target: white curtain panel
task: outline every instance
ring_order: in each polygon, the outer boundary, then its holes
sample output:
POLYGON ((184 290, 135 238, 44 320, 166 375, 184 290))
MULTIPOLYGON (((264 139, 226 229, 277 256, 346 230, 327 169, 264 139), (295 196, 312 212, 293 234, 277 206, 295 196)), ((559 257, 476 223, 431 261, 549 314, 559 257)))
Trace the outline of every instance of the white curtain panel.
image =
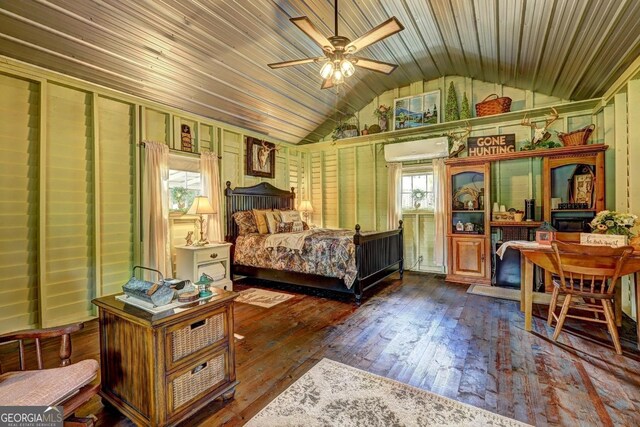
MULTIPOLYGON (((169 230, 168 181, 168 156, 169 150, 167 145, 163 143, 145 141, 142 192, 143 266, 159 270, 166 277, 172 276, 172 270, 170 253, 169 230)), ((154 276, 152 279, 158 280, 154 276)))
POLYGON ((402 163, 387 163, 388 181, 388 204, 387 227, 390 230, 398 228, 399 222, 402 218, 402 163))
POLYGON ((219 167, 217 154, 210 152, 202 152, 200 158, 200 168, 202 183, 202 195, 207 196, 213 208, 217 210, 218 214, 207 215, 204 232, 210 242, 219 242, 223 241, 221 218, 223 218, 219 167))
POLYGON ((434 198, 434 213, 435 233, 433 257, 433 263, 439 266, 444 266, 446 261, 446 253, 445 236, 446 230, 445 225, 446 217, 445 196, 446 172, 444 158, 433 159, 434 198))

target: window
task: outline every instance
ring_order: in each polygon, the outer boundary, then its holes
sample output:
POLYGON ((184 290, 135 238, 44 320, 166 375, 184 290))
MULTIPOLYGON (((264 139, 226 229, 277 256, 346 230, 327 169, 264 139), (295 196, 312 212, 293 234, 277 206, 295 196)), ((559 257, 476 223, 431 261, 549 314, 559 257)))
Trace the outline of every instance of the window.
POLYGON ((419 209, 430 210, 434 210, 434 195, 433 172, 424 172, 404 173, 402 179, 402 210, 414 210, 419 209))
POLYGON ((169 169, 169 181, 168 185, 169 191, 169 208, 170 212, 175 212, 186 213, 191 206, 195 197, 199 195, 201 191, 201 177, 199 172, 192 172, 181 170, 177 170, 169 169))

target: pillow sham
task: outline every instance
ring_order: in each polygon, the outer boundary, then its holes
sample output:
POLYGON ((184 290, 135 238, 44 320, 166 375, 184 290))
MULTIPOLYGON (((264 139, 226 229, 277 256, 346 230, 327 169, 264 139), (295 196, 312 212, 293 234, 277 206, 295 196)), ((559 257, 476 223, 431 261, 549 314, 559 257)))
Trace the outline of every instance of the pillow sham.
POLYGON ((280 211, 281 217, 281 221, 284 222, 302 222, 302 219, 299 211, 291 210, 287 210, 285 211, 280 211))
POLYGON ((250 211, 239 211, 233 214, 233 218, 238 226, 239 230, 239 235, 243 235, 255 233, 258 233, 258 230, 253 213, 250 211))
POLYGON ((253 209, 252 211, 254 216, 257 228, 260 234, 269 234, 266 217, 266 213, 272 212, 269 210, 263 210, 253 209))

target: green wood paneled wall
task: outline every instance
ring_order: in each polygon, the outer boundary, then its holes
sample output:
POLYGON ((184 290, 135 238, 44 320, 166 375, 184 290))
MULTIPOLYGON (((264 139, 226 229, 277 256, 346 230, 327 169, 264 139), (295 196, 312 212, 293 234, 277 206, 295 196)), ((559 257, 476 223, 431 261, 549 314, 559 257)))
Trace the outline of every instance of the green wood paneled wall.
POLYGON ((39 83, 0 74, 0 156, 0 333, 14 329, 31 328, 39 325, 38 254, 39 170, 38 165, 40 130, 40 88, 39 83))
POLYGON ((276 160, 276 178, 269 180, 244 176, 244 132, 204 118, 97 87, 81 81, 24 65, 0 64, 0 240, 0 333, 26 328, 51 326, 92 318, 95 313, 90 300, 97 296, 120 292, 139 256, 138 225, 138 139, 166 142, 172 148, 179 148, 179 124, 186 123, 192 127, 196 148, 222 153, 221 167, 222 183, 229 179, 234 185, 250 185, 266 180, 281 188, 295 187, 299 199, 309 196, 309 156, 307 150, 281 143, 276 160))

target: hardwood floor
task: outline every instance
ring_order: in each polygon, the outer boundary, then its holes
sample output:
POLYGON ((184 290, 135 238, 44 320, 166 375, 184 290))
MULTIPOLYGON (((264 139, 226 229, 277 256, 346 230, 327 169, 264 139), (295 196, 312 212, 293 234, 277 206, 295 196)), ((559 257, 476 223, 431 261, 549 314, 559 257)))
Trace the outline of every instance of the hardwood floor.
MULTIPOLYGON (((553 330, 546 325, 546 306, 535 306, 534 332, 525 332, 518 302, 466 294, 467 286, 447 284, 437 276, 406 273, 403 281, 389 280, 381 286, 357 308, 351 300, 301 294, 270 309, 244 304, 235 304, 236 332, 246 337, 237 344, 237 371, 239 383, 234 400, 227 402, 215 402, 183 425, 241 425, 320 360, 325 357, 535 425, 634 426, 640 424, 640 355, 635 346, 635 324, 626 317, 621 332, 624 355, 616 355, 603 327, 569 321, 557 344, 550 340, 553 330)), ((97 328, 90 327, 74 339, 74 359, 98 356, 97 328)), ((83 409, 96 412, 100 426, 133 426, 114 409, 95 403, 83 409)), ((5 353, 0 351, 0 362, 6 362, 5 353)))

